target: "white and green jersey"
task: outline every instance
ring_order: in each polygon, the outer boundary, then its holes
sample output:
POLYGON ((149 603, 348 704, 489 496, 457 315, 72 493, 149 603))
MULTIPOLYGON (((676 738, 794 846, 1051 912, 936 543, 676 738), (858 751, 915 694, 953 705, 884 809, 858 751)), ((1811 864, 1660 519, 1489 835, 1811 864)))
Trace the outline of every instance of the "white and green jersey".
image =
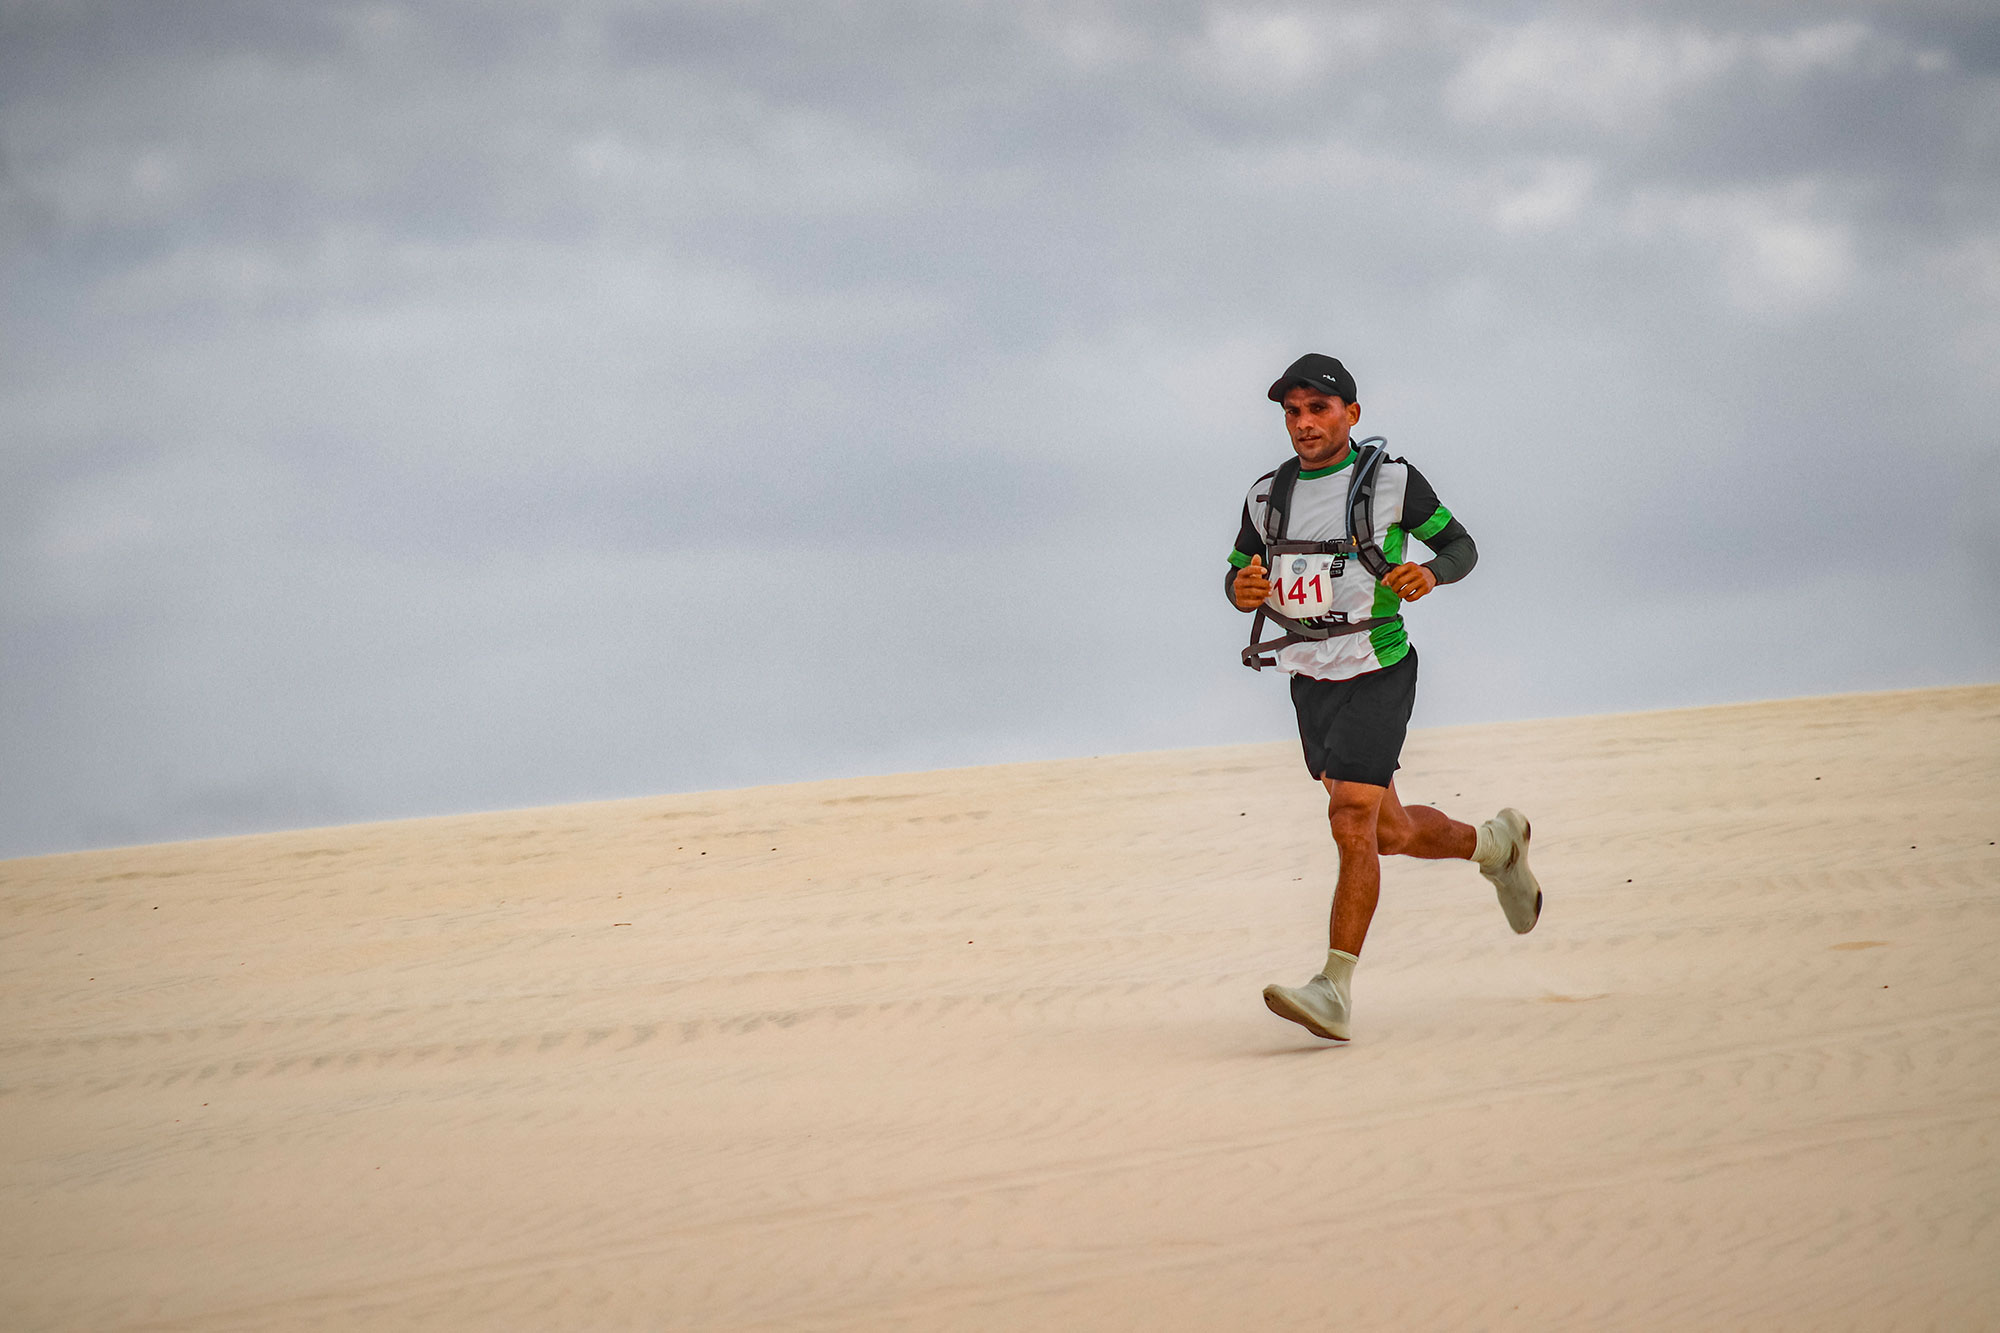
MULTIPOLYGON (((1347 679, 1394 665, 1411 650, 1395 593, 1375 580, 1356 559, 1338 562, 1331 611, 1349 620, 1393 617, 1370 630, 1286 646, 1276 653, 1277 666, 1286 673, 1328 680, 1347 679)), ((1417 469, 1401 459, 1385 459, 1380 466, 1372 500, 1373 537, 1391 566, 1406 562, 1407 540, 1413 536, 1441 553, 1431 567, 1441 583, 1461 578, 1476 557, 1468 535, 1417 469), (1443 559, 1446 544, 1453 546, 1454 561, 1443 559)), ((1284 539, 1294 541, 1336 541, 1346 536, 1346 502, 1356 451, 1351 448, 1338 465, 1299 472, 1284 539)), ((1258 479, 1245 499, 1240 533, 1228 560, 1240 570, 1254 557, 1263 559, 1273 582, 1296 575, 1290 568, 1272 568, 1267 550, 1268 494, 1274 471, 1258 479)), ((1303 573, 1307 562, 1295 559, 1303 573)))

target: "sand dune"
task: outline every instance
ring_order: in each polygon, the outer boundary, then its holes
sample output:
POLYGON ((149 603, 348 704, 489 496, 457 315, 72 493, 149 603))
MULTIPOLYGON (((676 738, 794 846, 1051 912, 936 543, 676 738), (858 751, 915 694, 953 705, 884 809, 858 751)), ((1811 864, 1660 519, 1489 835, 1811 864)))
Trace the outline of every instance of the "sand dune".
POLYGON ((0 1325, 8 1329, 497 1329, 1994 1328, 2000 1313, 2000 685, 1418 733, 1405 760, 1404 796, 1478 818, 1509 802, 1531 813, 1549 908, 1535 934, 1516 939, 1469 867, 1394 861, 1356 986, 1356 1042, 1329 1048, 1263 1009, 1259 987, 1317 967, 1335 856, 1292 746, 1259 746, 941 772, 1 862, 0 1325))

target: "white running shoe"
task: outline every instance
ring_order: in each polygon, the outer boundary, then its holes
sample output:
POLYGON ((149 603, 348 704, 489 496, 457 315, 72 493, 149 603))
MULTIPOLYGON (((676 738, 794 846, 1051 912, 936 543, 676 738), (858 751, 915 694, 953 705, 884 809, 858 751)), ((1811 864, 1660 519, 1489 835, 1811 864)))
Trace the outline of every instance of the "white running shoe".
POLYGON ((1299 988, 1271 984, 1264 987, 1263 996, 1268 1008, 1276 1015, 1299 1024, 1316 1035, 1332 1041, 1343 1042, 1349 1040, 1350 1003, 1345 993, 1324 973, 1319 973, 1299 988))
POLYGON ((1541 889, 1528 864, 1528 850, 1531 833, 1530 821, 1516 809, 1506 807, 1481 826, 1480 848, 1485 854, 1478 862, 1482 874, 1493 884, 1510 927, 1518 934, 1525 934, 1537 924, 1543 901, 1541 889))

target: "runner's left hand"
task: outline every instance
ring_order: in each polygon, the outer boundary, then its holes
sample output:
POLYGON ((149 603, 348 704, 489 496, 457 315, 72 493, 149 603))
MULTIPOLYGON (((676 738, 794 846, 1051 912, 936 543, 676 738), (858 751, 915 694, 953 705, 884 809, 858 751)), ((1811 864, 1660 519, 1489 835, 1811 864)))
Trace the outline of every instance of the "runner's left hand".
POLYGON ((1381 581, 1405 601, 1416 601, 1437 587, 1437 578, 1427 567, 1416 563, 1406 563, 1393 567, 1381 581))

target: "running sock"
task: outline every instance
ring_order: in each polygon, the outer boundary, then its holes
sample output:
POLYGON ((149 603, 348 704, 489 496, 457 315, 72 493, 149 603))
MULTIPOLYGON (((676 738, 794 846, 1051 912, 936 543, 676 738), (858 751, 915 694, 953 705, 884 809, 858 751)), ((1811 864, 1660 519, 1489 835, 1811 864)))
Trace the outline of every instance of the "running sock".
POLYGON ((1322 973, 1331 981, 1342 996, 1348 995, 1354 968, 1358 961, 1358 956, 1333 948, 1328 954, 1327 961, 1322 973))
POLYGON ((1500 834, 1493 825, 1493 821, 1489 820, 1483 822, 1476 827, 1476 840, 1473 860, 1482 867, 1491 866, 1499 860, 1504 850, 1500 834))

